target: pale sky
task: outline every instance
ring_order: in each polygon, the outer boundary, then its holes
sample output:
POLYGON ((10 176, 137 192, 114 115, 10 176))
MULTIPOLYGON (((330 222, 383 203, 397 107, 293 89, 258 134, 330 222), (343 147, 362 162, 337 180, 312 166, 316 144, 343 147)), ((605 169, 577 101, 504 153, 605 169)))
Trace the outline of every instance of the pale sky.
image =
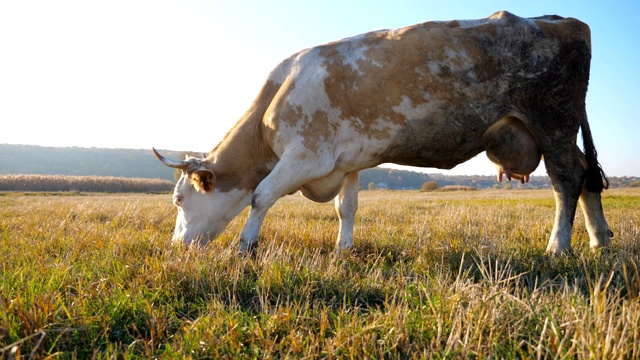
MULTIPOLYGON (((593 53, 587 106, 592 131, 604 170, 611 176, 640 175, 640 1, 597 1, 591 0, 549 1, 476 0, 460 1, 357 1, 337 0, 307 1, 301 0, 235 1, 113 1, 54 1, 0 0, 0 143, 63 146, 160 149, 210 151, 245 111, 258 92, 270 70, 286 57, 304 48, 378 29, 401 27, 432 20, 470 19, 486 17, 501 9, 526 17, 554 14, 581 19, 591 26, 593 53)), ((434 169, 426 171, 456 174, 494 174, 495 170, 482 153, 478 158, 446 172, 434 169)), ((542 163, 535 174, 546 173, 542 163)))

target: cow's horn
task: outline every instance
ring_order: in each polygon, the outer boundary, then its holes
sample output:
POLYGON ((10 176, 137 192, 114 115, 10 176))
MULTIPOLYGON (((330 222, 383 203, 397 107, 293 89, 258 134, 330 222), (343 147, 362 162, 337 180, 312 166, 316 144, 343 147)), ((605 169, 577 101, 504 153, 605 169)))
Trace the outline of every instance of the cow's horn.
POLYGON ((180 169, 184 169, 188 167, 189 163, 185 161, 181 161, 173 160, 166 158, 160 154, 159 154, 155 148, 152 148, 153 151, 155 156, 165 165, 169 167, 180 169))

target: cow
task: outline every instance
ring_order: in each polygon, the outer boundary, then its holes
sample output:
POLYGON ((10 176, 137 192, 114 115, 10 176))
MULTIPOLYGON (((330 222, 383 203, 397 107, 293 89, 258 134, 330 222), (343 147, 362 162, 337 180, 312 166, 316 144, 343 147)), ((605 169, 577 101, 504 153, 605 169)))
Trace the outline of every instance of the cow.
POLYGON ((592 249, 607 247, 612 235, 602 210, 601 192, 609 183, 598 161, 585 107, 591 55, 590 28, 578 20, 553 15, 525 19, 502 10, 484 19, 424 23, 398 29, 375 31, 303 50, 289 57, 272 70, 256 98, 247 111, 205 158, 169 159, 152 150, 163 164, 182 171, 172 196, 178 212, 173 241, 204 244, 218 236, 230 221, 246 207, 252 207, 240 235, 239 250, 241 254, 253 253, 267 212, 279 198, 299 191, 311 201, 326 202, 334 199, 339 222, 336 249, 340 251, 352 248, 354 223, 358 202, 358 171, 384 163, 449 169, 488 149, 506 173, 524 178, 542 156, 552 184, 556 205, 555 218, 546 251, 553 254, 570 253, 573 222, 579 201, 583 211, 592 249), (576 144, 578 129, 582 129, 583 151, 576 144), (517 141, 507 140, 501 145, 500 138, 513 132, 517 141), (506 149, 515 155, 508 158, 500 152, 506 149), (528 145, 518 147, 521 139, 528 145))

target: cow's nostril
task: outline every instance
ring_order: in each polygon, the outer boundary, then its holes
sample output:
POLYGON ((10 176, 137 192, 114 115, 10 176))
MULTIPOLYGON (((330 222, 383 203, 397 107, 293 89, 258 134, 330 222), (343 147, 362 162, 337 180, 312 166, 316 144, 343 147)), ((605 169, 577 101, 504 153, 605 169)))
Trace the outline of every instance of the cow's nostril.
POLYGON ((176 206, 180 206, 184 199, 185 198, 181 195, 174 195, 173 200, 173 201, 176 206))

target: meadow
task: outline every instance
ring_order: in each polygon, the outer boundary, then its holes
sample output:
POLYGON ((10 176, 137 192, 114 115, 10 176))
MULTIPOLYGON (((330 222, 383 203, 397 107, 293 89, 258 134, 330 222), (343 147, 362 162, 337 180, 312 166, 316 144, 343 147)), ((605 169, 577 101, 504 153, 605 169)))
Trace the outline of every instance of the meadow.
POLYGON ((170 195, 53 193, 49 194, 0 193, 0 351, 5 358, 194 358, 354 358, 447 359, 451 358, 640 359, 640 189, 615 189, 604 192, 604 211, 615 236, 608 252, 590 252, 581 211, 576 215, 573 256, 546 256, 544 252, 555 212, 551 190, 488 190, 468 192, 361 191, 353 251, 334 254, 337 220, 332 203, 316 204, 295 195, 281 199, 268 215, 255 259, 237 256, 237 236, 247 215, 246 211, 233 221, 220 238, 201 248, 185 248, 169 243, 176 213, 170 195))

